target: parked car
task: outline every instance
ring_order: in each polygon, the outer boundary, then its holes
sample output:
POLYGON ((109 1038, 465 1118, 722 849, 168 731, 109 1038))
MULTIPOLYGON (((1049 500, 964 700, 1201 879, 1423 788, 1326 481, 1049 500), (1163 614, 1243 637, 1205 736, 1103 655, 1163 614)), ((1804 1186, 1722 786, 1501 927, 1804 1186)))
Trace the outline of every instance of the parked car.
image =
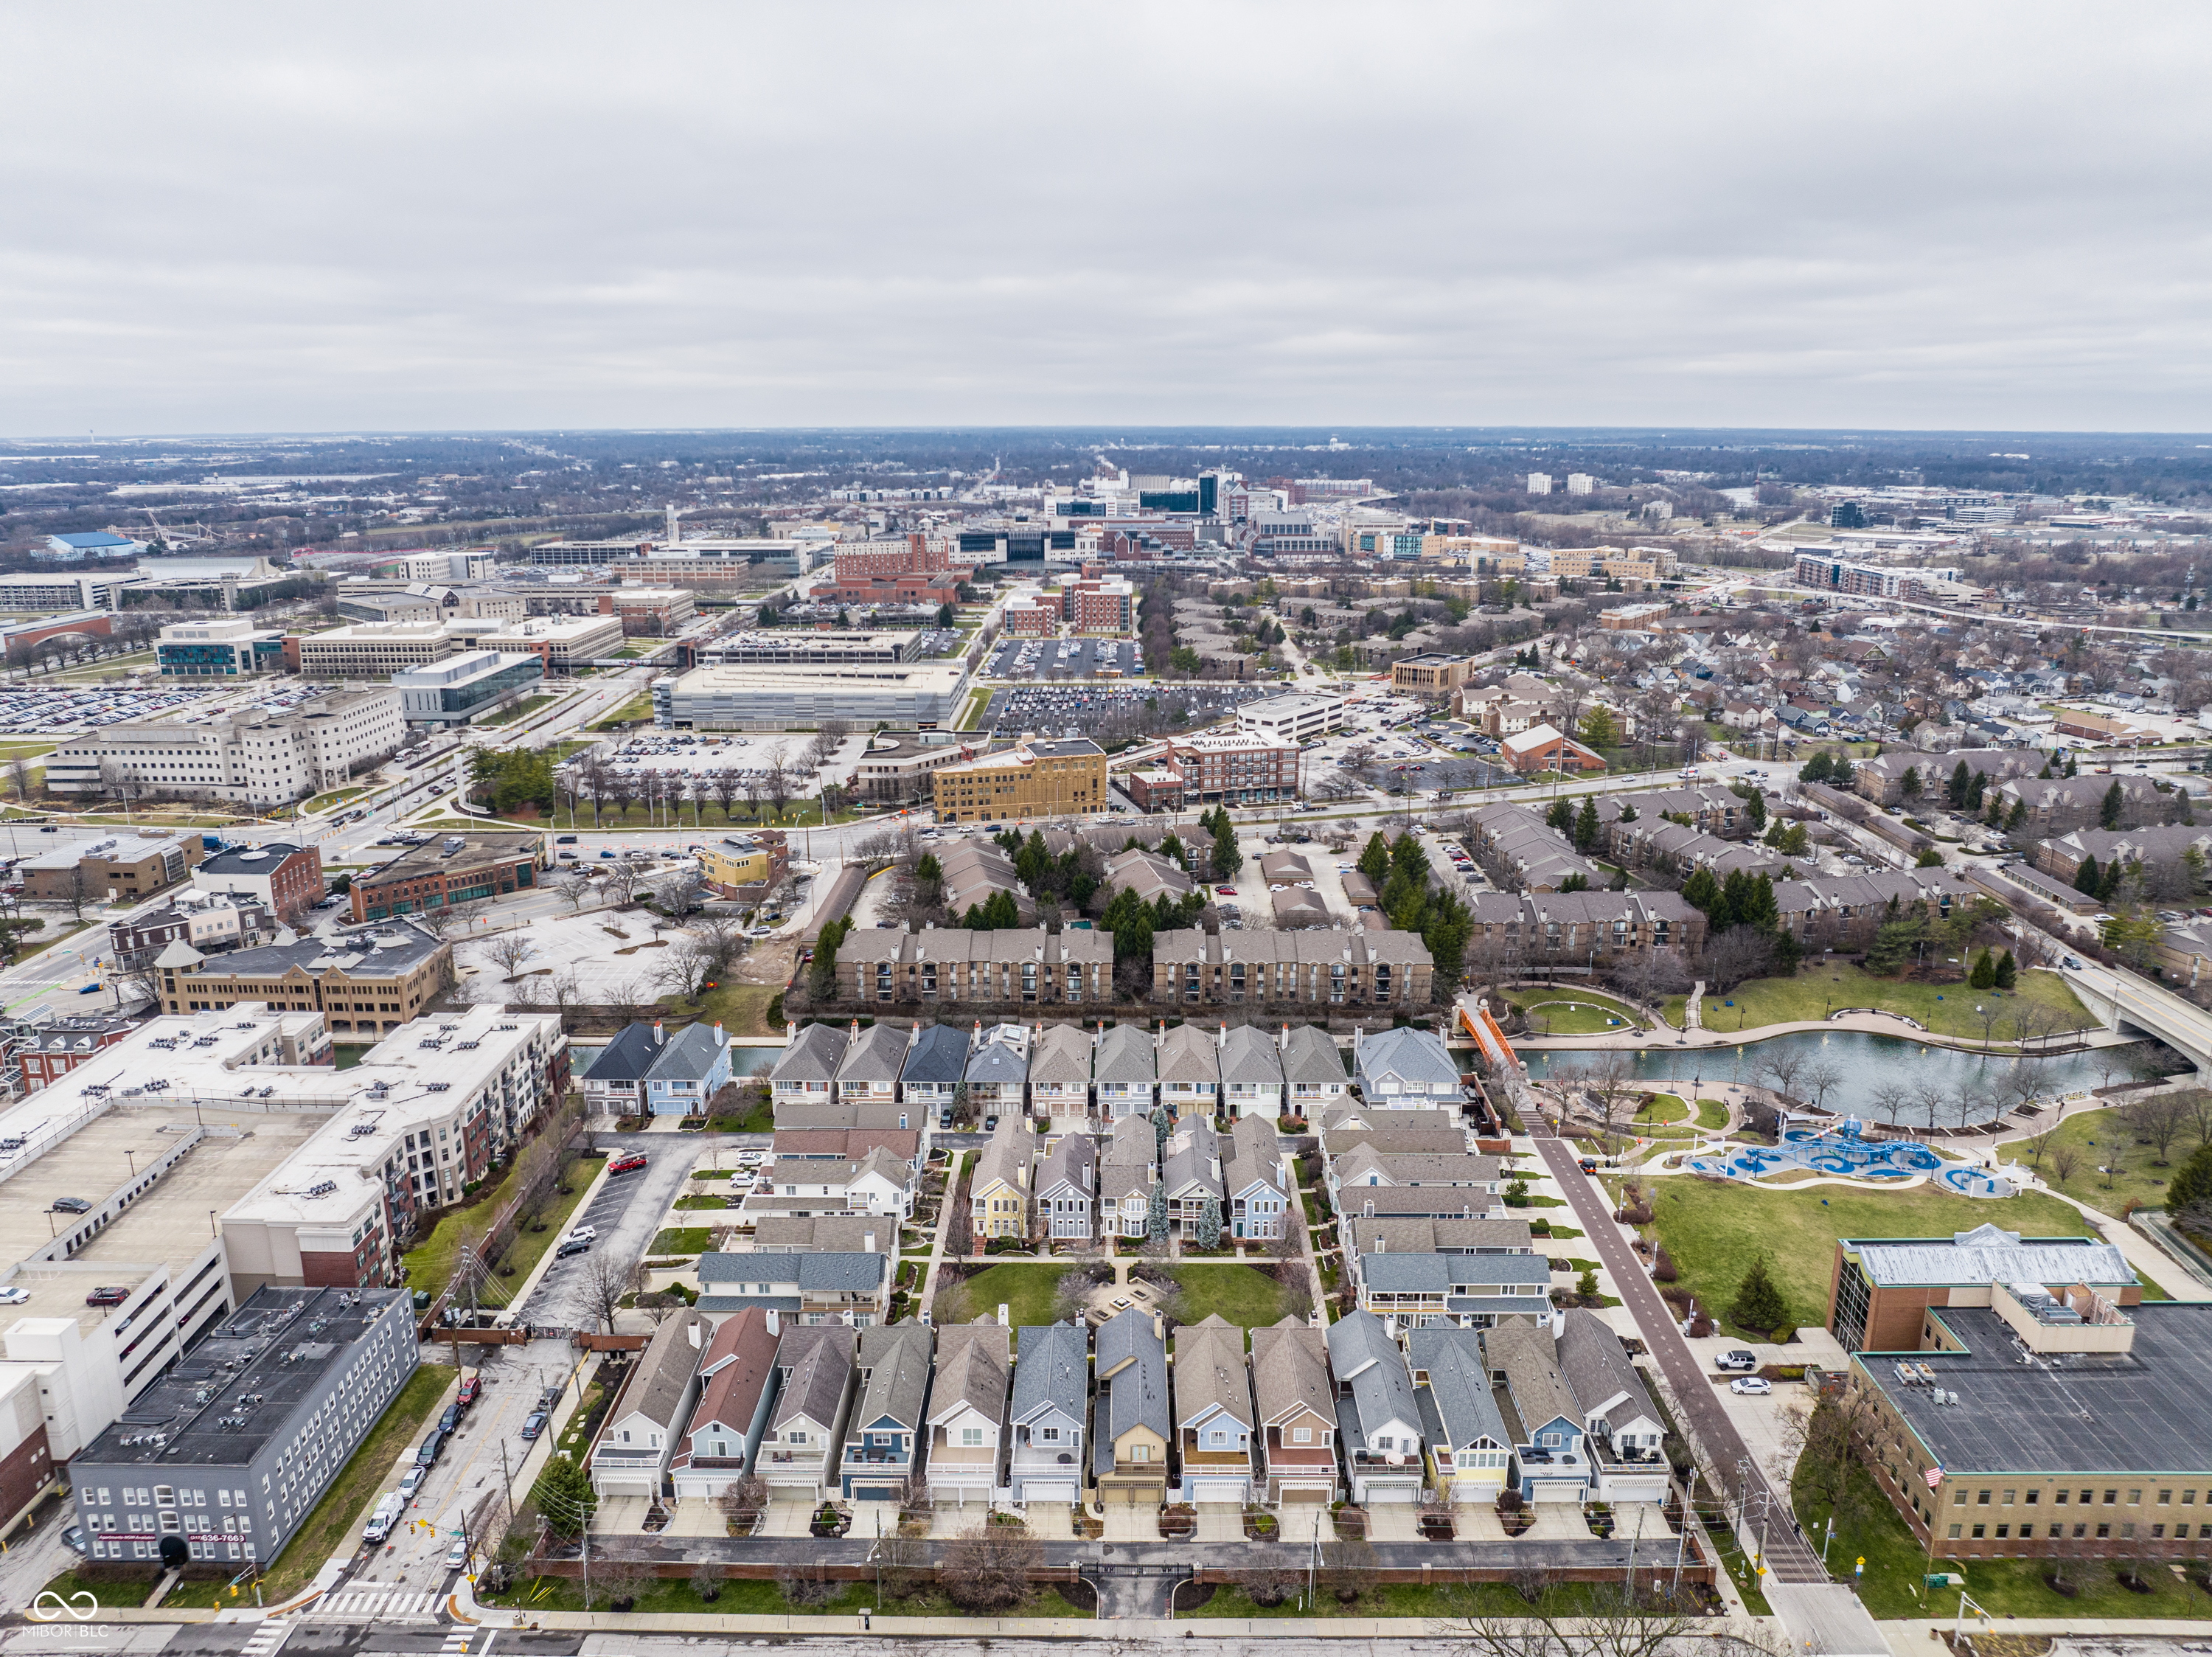
POLYGON ((1772 1390, 1771 1383, 1764 1378, 1755 1377, 1741 1377, 1729 1382, 1729 1389, 1732 1394, 1761 1396, 1770 1394, 1772 1390))
POLYGON ((588 1240, 563 1240, 555 1250, 555 1259, 563 1258, 589 1252, 592 1245, 588 1240))
POLYGON ((1724 1370, 1737 1371, 1748 1371, 1757 1367, 1757 1355, 1747 1349, 1738 1349, 1722 1353, 1715 1361, 1717 1367, 1724 1370))
POLYGON ((459 1407, 465 1410, 474 1404, 480 1394, 481 1380, 477 1376, 472 1374, 468 1376, 462 1381, 458 1396, 457 1402, 459 1407))
POLYGON ((647 1167, 648 1158, 645 1154, 631 1154, 613 1161, 609 1166, 610 1174, 618 1174, 641 1170, 647 1167))
POLYGON ((532 1412, 526 1418, 520 1430, 520 1437, 526 1441, 534 1441, 541 1435, 547 1423, 548 1416, 543 1410, 532 1412))
POLYGON ((61 1540, 65 1546, 81 1555, 86 1553, 86 1545, 81 1526, 73 1522, 61 1532, 61 1540))
POLYGON ((442 1453, 447 1435, 442 1429, 434 1429, 418 1447, 416 1458, 417 1465, 426 1468, 434 1464, 442 1453))
POLYGON ((93 1206, 89 1200, 80 1197, 69 1197, 54 1199, 51 1206, 52 1212, 79 1214, 88 1212, 93 1206))
POLYGON ((411 1499, 427 1477, 428 1468, 419 1464, 409 1467, 402 1478, 398 1489, 403 1497, 411 1499))
POLYGON ((441 1435, 449 1435, 456 1430, 460 1422, 462 1410, 460 1405, 457 1403, 447 1406, 440 1417, 438 1429, 441 1435))
POLYGON ((582 1241, 588 1244, 596 1241, 596 1228, 588 1225, 574 1228, 564 1237, 563 1241, 582 1241))
POLYGON ((32 1298, 27 1291, 19 1287, 10 1285, 0 1288, 0 1304, 15 1305, 26 1303, 32 1298))
POLYGON ((109 1307, 123 1305, 130 1299, 130 1291, 126 1287, 98 1287, 86 1296, 85 1303, 91 1307, 109 1307))
POLYGON ((444 1568, 450 1570, 464 1569, 467 1563, 469 1546, 467 1539, 464 1538, 455 1539, 445 1559, 444 1568))

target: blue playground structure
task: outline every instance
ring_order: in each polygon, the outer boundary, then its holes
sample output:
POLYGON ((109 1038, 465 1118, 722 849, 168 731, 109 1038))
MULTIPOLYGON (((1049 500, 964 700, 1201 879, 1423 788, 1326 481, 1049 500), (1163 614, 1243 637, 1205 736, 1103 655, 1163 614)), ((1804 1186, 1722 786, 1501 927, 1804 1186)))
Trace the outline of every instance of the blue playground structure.
POLYGON ((1686 1159, 1685 1167, 1692 1171, 1726 1178, 1750 1179, 1783 1170, 1803 1167, 1823 1173, 1864 1179, 1904 1179, 1942 1168, 1942 1160, 1925 1145, 1911 1141, 1866 1139, 1863 1122, 1852 1116, 1831 1130, 1817 1130, 1785 1124, 1780 1144, 1773 1147, 1744 1146, 1732 1148, 1725 1157, 1695 1156, 1686 1159))

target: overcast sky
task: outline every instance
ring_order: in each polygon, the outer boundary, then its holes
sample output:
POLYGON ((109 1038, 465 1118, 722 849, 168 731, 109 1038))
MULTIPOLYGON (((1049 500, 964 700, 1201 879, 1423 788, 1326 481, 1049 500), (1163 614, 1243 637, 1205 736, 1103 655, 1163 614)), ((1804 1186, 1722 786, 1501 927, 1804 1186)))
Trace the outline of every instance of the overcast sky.
POLYGON ((0 68, 0 433, 988 423, 1613 423, 2200 430, 2212 429, 2208 177, 2212 15, 2199 6, 1222 5, 409 6, 9 6, 0 68))

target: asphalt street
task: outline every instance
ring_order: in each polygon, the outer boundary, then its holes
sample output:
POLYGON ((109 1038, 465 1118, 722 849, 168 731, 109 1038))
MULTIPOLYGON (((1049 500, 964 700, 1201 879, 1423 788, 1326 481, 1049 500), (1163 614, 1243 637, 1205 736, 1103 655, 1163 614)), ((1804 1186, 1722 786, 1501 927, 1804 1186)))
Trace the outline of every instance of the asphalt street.
POLYGON ((611 1259, 626 1273, 641 1259, 698 1155, 715 1149, 733 1150, 733 1141, 720 1135, 618 1134, 601 1131, 595 1137, 613 1160, 635 1150, 648 1156, 647 1167, 638 1173, 605 1175, 588 1203, 572 1217, 569 1230, 589 1225, 599 1234, 589 1252, 552 1261, 515 1314, 514 1321, 538 1326, 599 1330, 604 1322, 590 1289, 593 1263, 611 1259))

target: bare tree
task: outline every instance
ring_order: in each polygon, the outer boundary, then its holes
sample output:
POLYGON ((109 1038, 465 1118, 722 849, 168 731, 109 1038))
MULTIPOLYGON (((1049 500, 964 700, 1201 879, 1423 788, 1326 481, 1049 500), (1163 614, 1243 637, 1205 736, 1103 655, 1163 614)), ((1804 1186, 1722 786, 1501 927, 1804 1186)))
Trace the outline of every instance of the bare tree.
POLYGON ((1784 1100, 1794 1102, 1800 1100, 1800 1087, 1810 1063, 1808 1056, 1801 1051, 1779 1044, 1771 1044, 1771 1050, 1759 1055, 1757 1071, 1784 1100))
POLYGON ((2149 1144, 2155 1149, 2154 1166, 2168 1167, 2170 1148, 2193 1118, 2193 1109, 2183 1093, 2163 1090, 2144 1093, 2119 1107, 2117 1115, 2138 1142, 2149 1144))
POLYGON ((617 907, 626 907, 632 900, 637 880, 637 872, 633 863, 627 858, 618 858, 607 864, 604 871, 610 900, 617 907))
POLYGON ((16 754, 9 758, 7 763, 7 774, 9 786, 18 803, 27 806, 32 792, 32 769, 28 760, 23 755, 16 754))
POLYGON ((564 870, 556 886, 559 894, 568 905, 572 913, 580 912, 586 898, 590 895, 592 882, 590 876, 581 867, 564 870))
POLYGON ((582 1286, 588 1305, 610 1333, 623 1296, 630 1292, 629 1273, 612 1254, 594 1254, 586 1258, 582 1276, 582 1286))
POLYGON ((699 910, 705 899, 706 887, 702 874, 696 868, 684 868, 663 878, 655 886, 655 896, 670 917, 680 923, 699 910))
POLYGON ((1825 1108, 1825 1098, 1842 1084, 1844 1078, 1842 1068, 1833 1060, 1824 1056, 1815 1059, 1805 1069, 1802 1081, 1807 1094, 1817 1111, 1825 1108))
POLYGON ((733 1535, 748 1535, 767 1508, 769 1498, 769 1488, 764 1480, 755 1475, 749 1475, 732 1482, 717 1501, 733 1535))
POLYGON ((523 929, 518 928, 495 936, 485 947, 486 957, 502 970, 502 982, 514 983, 524 964, 539 953, 523 929))
POLYGON ((1024 1526, 994 1522, 982 1524, 946 1544, 940 1553, 939 1579, 948 1598, 968 1612, 1002 1615, 1025 1604, 1030 1595, 1030 1575, 1042 1565, 1042 1547, 1024 1526))
POLYGON ((2071 1143, 2062 1140, 2051 1146, 2049 1154, 2053 1184, 2063 1191, 2080 1169, 2081 1161, 2081 1151, 2071 1143))

